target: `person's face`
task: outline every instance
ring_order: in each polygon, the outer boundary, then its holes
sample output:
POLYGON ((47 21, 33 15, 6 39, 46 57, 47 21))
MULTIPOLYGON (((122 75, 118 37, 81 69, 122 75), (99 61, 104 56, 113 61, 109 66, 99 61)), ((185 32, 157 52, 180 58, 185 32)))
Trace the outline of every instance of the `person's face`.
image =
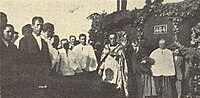
POLYGON ((68 50, 69 48, 69 43, 64 43, 63 46, 64 49, 68 50))
POLYGON ((76 38, 75 37, 71 37, 70 39, 70 43, 74 44, 76 40, 76 38))
POLYGON ((54 34, 54 30, 48 30, 47 33, 47 38, 52 38, 53 34, 54 34))
POLYGON ((34 25, 33 23, 33 29, 34 33, 38 35, 39 34, 41 33, 41 29, 43 25, 43 23, 41 21, 37 20, 36 20, 34 25))
POLYGON ((62 40, 64 41, 61 41, 63 47, 65 43, 69 43, 68 42, 67 40, 62 40))
POLYGON ((91 45, 94 43, 91 39, 89 42, 90 46, 91 45))
POLYGON ((139 35, 138 38, 140 41, 142 39, 142 35, 139 35))
POLYGON ((161 49, 165 49, 165 41, 160 41, 159 44, 159 48, 161 49))
POLYGON ((200 26, 200 22, 196 25, 200 26))
POLYGON ((132 44, 133 47, 137 47, 138 46, 138 42, 137 41, 133 41, 132 44))
POLYGON ((9 41, 11 41, 13 36, 14 30, 12 27, 6 27, 4 31, 3 32, 3 36, 4 40, 9 41))
POLYGON ((200 23, 199 24, 198 22, 197 27, 200 28, 200 23))
POLYGON ((111 45, 115 45, 116 43, 116 36, 114 34, 109 36, 109 40, 111 45))
POLYGON ((105 74, 107 79, 110 80, 114 79, 113 78, 114 72, 111 70, 106 70, 105 74))
POLYGON ((174 52, 175 55, 178 55, 180 53, 179 49, 176 49, 174 52))
POLYGON ((85 36, 81 36, 79 40, 79 42, 83 45, 87 44, 86 43, 86 37, 85 36))
POLYGON ((14 43, 18 38, 19 37, 18 34, 14 34, 12 40, 14 43))

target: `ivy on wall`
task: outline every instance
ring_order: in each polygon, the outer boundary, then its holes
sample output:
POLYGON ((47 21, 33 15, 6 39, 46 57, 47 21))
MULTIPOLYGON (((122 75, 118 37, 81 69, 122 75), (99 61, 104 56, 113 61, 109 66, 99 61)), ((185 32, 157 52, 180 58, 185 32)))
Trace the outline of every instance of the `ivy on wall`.
POLYGON ((198 13, 200 12, 200 0, 185 0, 181 2, 176 3, 172 3, 162 4, 162 0, 154 0, 153 4, 150 1, 152 0, 146 0, 146 4, 142 9, 138 9, 136 8, 131 11, 122 11, 114 12, 108 15, 105 11, 101 13, 94 13, 88 16, 87 19, 91 19, 92 21, 91 29, 89 31, 90 38, 95 42, 102 43, 100 44, 105 44, 105 40, 108 33, 114 29, 119 29, 130 24, 138 29, 138 31, 143 31, 143 26, 147 20, 150 16, 159 17, 165 17, 169 20, 173 21, 174 43, 174 45, 178 46, 182 51, 182 53, 186 58, 191 59, 196 55, 197 55, 197 49, 193 48, 187 48, 183 46, 178 42, 177 37, 180 32, 179 29, 179 24, 180 24, 185 20, 190 18, 194 16, 198 13))

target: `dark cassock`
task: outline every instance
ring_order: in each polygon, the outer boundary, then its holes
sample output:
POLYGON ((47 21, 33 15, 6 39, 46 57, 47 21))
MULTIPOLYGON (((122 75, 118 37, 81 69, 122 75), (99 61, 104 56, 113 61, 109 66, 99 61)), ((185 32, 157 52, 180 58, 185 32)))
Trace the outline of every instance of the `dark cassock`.
POLYGON ((47 79, 47 77, 49 73, 51 66, 52 65, 49 51, 47 42, 44 41, 41 37, 36 35, 37 34, 32 33, 32 35, 24 37, 20 40, 19 49, 21 51, 22 61, 24 69, 23 70, 24 74, 29 77, 33 81, 36 83, 35 86, 39 86, 46 85, 47 79))
POLYGON ((156 88, 155 86, 155 82, 153 77, 151 68, 154 63, 155 63, 154 59, 153 59, 149 57, 144 57, 141 63, 140 68, 141 75, 142 81, 142 98, 150 97, 154 97, 157 96, 156 88))
POLYGON ((141 91, 142 93, 141 75, 139 71, 139 67, 138 63, 139 65, 138 61, 139 63, 142 59, 142 55, 141 57, 142 50, 140 49, 138 48, 140 47, 134 47, 131 45, 127 47, 126 51, 126 55, 128 67, 128 88, 129 96, 132 97, 138 97, 142 95, 141 91))
POLYGON ((147 60, 147 53, 145 49, 139 45, 133 45, 128 48, 126 52, 128 63, 128 90, 131 97, 133 97, 142 98, 146 96, 150 96, 154 95, 155 92, 153 91, 151 94, 152 88, 151 82, 153 78, 151 76, 150 78, 151 72, 149 65, 150 64, 142 64, 140 63, 144 60, 150 61, 149 60, 149 59, 147 60))

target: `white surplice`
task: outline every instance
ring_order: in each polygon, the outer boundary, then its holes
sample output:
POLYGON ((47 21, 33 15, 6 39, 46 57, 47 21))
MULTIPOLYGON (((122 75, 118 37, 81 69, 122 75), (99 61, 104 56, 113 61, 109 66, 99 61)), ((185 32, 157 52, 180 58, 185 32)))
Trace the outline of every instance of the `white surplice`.
POLYGON ((155 64, 153 65, 152 66, 152 70, 153 76, 163 76, 161 75, 166 76, 174 76, 175 74, 175 70, 173 56, 173 52, 171 50, 167 49, 163 49, 163 50, 159 48, 155 50, 150 54, 150 58, 153 58, 155 60, 155 64))
POLYGON ((93 47, 90 45, 84 45, 80 44, 76 46, 75 46, 73 50, 72 50, 78 57, 79 63, 81 64, 81 68, 86 70, 87 71, 95 71, 97 69, 98 65, 96 57, 94 51, 93 47))
POLYGON ((102 80, 105 82, 113 84, 116 84, 117 88, 124 89, 126 95, 128 95, 127 87, 127 83, 128 77, 127 78, 128 72, 127 62, 125 58, 124 50, 123 46, 119 44, 115 46, 111 46, 108 44, 106 45, 105 45, 102 56, 101 57, 102 65, 101 63, 100 69, 103 69, 103 73, 102 80), (110 55, 110 52, 112 52, 116 54, 116 56, 114 56, 110 55), (102 60, 105 59, 105 61, 102 60))
POLYGON ((61 48, 63 49, 59 49, 59 52, 61 56, 60 65, 60 70, 62 75, 65 76, 70 75, 74 75, 75 74, 72 68, 70 68, 69 64, 70 66, 69 60, 66 53, 65 49, 61 48))

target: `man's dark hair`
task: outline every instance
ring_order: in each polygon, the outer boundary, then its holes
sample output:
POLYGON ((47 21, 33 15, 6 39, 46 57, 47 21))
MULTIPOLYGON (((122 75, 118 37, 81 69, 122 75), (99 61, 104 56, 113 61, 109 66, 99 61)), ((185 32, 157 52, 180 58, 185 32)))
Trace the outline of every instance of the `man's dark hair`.
POLYGON ((14 32, 14 26, 10 24, 7 24, 3 26, 2 29, 1 38, 3 35, 4 37, 3 32, 6 28, 7 27, 11 27, 13 30, 14 32))
POLYGON ((54 30, 54 25, 51 23, 45 23, 42 28, 43 31, 46 32, 49 30, 55 31, 54 30))
POLYGON ((42 17, 36 16, 32 18, 32 24, 34 25, 36 20, 38 20, 40 22, 44 23, 44 21, 42 17))
POLYGON ((0 12, 0 17, 1 21, 0 22, 2 26, 2 22, 7 22, 7 16, 4 12, 0 12))
POLYGON ((60 42, 64 41, 68 41, 68 39, 64 38, 60 40, 62 41, 60 42))
POLYGON ((76 40, 76 37, 74 35, 70 35, 69 39, 71 39, 73 36, 76 40))
POLYGON ((52 44, 53 48, 57 49, 57 48, 59 44, 59 42, 60 40, 58 35, 53 35, 54 40, 52 44))
POLYGON ((67 50, 69 49, 69 43, 64 43, 63 46, 64 49, 67 50))
POLYGON ((22 34, 24 35, 26 33, 30 33, 30 35, 33 31, 33 27, 32 29, 31 24, 26 24, 26 25, 22 27, 22 34))
POLYGON ((79 40, 83 35, 86 39, 86 35, 82 33, 82 34, 79 35, 79 40))
POLYGON ((115 38, 117 38, 117 34, 115 33, 110 33, 109 36, 111 35, 115 35, 115 38))
POLYGON ((7 27, 11 27, 14 31, 14 26, 10 24, 7 24, 2 27, 3 32, 6 28, 7 27))
POLYGON ((137 39, 133 37, 131 38, 131 42, 135 42, 139 43, 138 39, 137 39))
MULTIPOLYGON (((7 25, 7 16, 4 12, 0 12, 0 32, 3 32, 3 27, 6 23, 7 25)), ((1 38, 1 33, 0 36, 1 38)))

